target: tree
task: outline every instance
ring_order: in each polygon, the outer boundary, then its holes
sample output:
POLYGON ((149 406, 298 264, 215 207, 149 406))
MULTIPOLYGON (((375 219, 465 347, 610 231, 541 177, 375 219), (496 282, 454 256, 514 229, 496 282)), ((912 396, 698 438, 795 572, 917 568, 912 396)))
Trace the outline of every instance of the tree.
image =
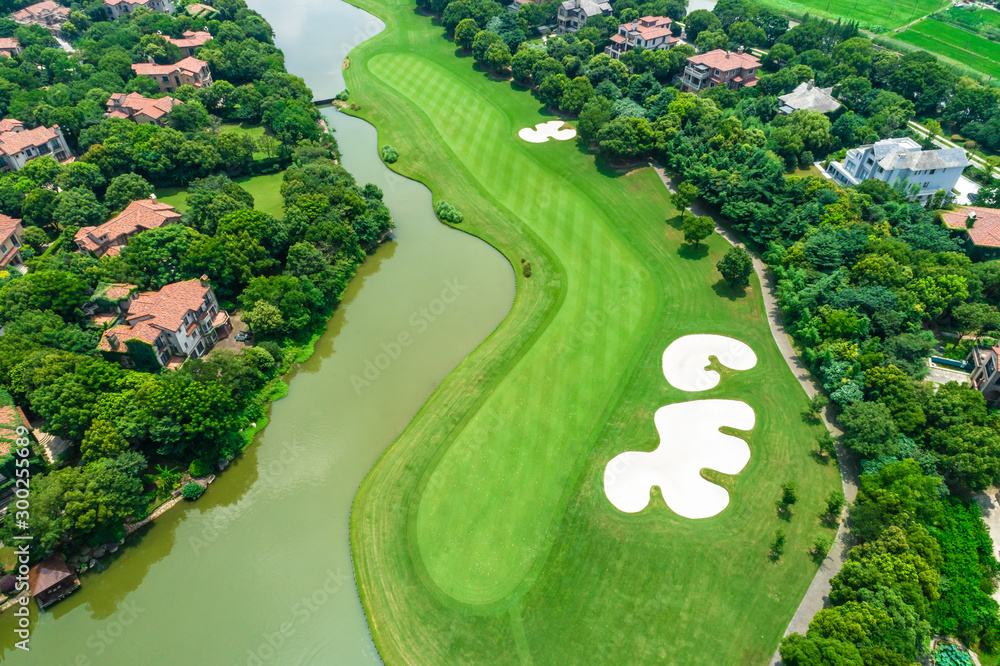
POLYGON ((683 225, 684 238, 686 242, 698 245, 703 240, 709 237, 714 230, 714 222, 711 217, 705 216, 693 216, 684 220, 683 225))
POLYGON ((774 538, 770 545, 770 556, 772 560, 778 560, 783 553, 786 541, 786 537, 783 529, 780 527, 776 529, 774 538))
POLYGON ((844 445, 865 457, 874 458, 891 454, 897 450, 899 432, 888 407, 880 402, 858 401, 846 406, 839 420, 844 430, 844 445))
POLYGON ((182 495, 184 499, 191 501, 198 499, 203 493, 205 489, 201 484, 190 480, 182 489, 182 495))
POLYGON ((645 118, 619 117, 614 119, 603 128, 599 134, 599 144, 601 149, 613 157, 621 159, 634 159, 647 155, 654 150, 656 143, 656 136, 650 123, 645 118))
POLYGON ((594 95, 594 88, 586 77, 580 76, 573 79, 565 89, 559 103, 559 107, 561 111, 574 115, 579 114, 584 106, 594 95))
POLYGON ((464 51, 468 52, 472 47, 474 40, 481 30, 473 18, 467 18, 460 21, 455 29, 455 43, 464 51))
POLYGON ((699 194, 699 190, 697 186, 689 182, 683 182, 677 186, 677 192, 671 194, 671 203, 680 211, 682 218, 686 215, 687 209, 699 194))
POLYGON ((475 37, 473 41, 472 48, 473 55, 476 61, 480 63, 485 62, 487 52, 492 45, 502 43, 501 38, 495 33, 487 31, 481 31, 475 37))
POLYGON ((128 442, 117 432, 112 424, 105 420, 95 420, 84 436, 81 446, 82 460, 85 464, 103 458, 115 458, 128 450, 128 442))
POLYGON ((685 18, 686 31, 689 41, 697 42, 697 38, 700 33, 704 31, 714 31, 722 29, 722 25, 718 18, 711 12, 707 10, 697 10, 688 14, 685 18))
POLYGON ((107 209, 97 201, 96 197, 90 190, 82 188, 74 188, 62 192, 58 195, 53 217, 54 221, 65 228, 72 226, 80 227, 101 225, 107 217, 107 209))
POLYGON ((696 42, 697 50, 702 53, 720 49, 728 49, 730 42, 726 34, 720 29, 716 30, 704 30, 699 33, 696 42))
POLYGON ((805 636, 795 633, 783 639, 779 650, 783 663, 787 666, 863 666, 864 662, 857 647, 849 643, 840 640, 815 636, 805 636))
POLYGON ((768 39, 764 30, 749 21, 733 23, 728 32, 729 40, 732 44, 748 47, 761 47, 767 45, 768 39))
POLYGON ((498 73, 502 72, 509 68, 512 60, 510 49, 507 44, 501 41, 491 44, 486 51, 485 56, 482 62, 488 68, 498 73))
POLYGON ((733 247, 726 254, 717 264, 717 268, 724 279, 734 288, 749 286, 750 276, 753 271, 753 266, 752 259, 748 252, 741 247, 733 247))
POLYGON ((168 125, 172 128, 184 132, 194 132, 208 126, 210 122, 211 118, 205 107, 198 100, 191 100, 182 104, 174 106, 167 117, 168 125))
POLYGON ((149 198, 153 192, 153 186, 143 177, 134 173, 126 173, 112 179, 105 194, 104 200, 107 207, 114 212, 124 209, 130 202, 149 198))
POLYGON ((596 140, 601 130, 611 121, 613 104, 610 100, 603 97, 593 97, 582 108, 579 115, 578 132, 582 139, 589 144, 596 140))

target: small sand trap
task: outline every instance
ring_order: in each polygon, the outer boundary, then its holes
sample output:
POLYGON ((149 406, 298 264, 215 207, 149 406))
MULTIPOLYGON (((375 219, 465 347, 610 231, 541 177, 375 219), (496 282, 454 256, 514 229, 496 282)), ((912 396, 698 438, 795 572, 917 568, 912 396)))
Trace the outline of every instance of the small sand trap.
POLYGON ((652 486, 658 486, 670 510, 686 518, 699 519, 715 516, 729 505, 729 494, 725 489, 700 476, 701 469, 710 469, 726 474, 737 474, 746 466, 751 456, 748 444, 738 437, 721 433, 718 428, 725 426, 741 430, 750 430, 755 426, 754 410, 744 402, 732 400, 701 400, 672 404, 656 410, 654 421, 661 440, 659 447, 651 452, 626 451, 608 462, 604 476, 604 489, 609 501, 621 511, 633 514, 648 506, 652 486))
POLYGON ((683 391, 703 391, 713 388, 719 384, 720 376, 718 372, 704 369, 709 365, 709 357, 714 355, 723 366, 736 370, 746 370, 754 367, 758 359, 751 348, 741 341, 725 336, 704 334, 682 336, 670 344, 663 353, 662 364, 664 376, 671 385, 683 391))
POLYGON ((541 143, 546 142, 551 138, 558 140, 568 140, 576 137, 576 130, 572 128, 560 129, 565 123, 560 120, 555 120, 544 123, 537 124, 534 128, 523 128, 518 133, 519 137, 524 140, 533 143, 541 143))

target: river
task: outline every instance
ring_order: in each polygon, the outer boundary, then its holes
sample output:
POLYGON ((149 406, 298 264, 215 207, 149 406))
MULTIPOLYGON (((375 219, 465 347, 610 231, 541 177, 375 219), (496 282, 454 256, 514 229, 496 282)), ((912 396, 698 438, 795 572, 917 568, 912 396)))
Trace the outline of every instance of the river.
MULTIPOLYGON (((270 423, 248 450, 195 502, 169 511, 112 557, 107 572, 82 576, 83 588, 41 615, 32 603, 30 654, 14 649, 13 612, 0 615, 0 662, 52 666, 75 664, 379 664, 353 580, 348 539, 349 512, 355 491, 369 469, 449 372, 501 322, 514 300, 514 272, 505 258, 482 241, 439 224, 433 214, 429 190, 390 172, 378 159, 375 129, 366 123, 328 109, 324 113, 336 131, 345 166, 361 183, 372 182, 381 187, 397 225, 396 236, 363 265, 310 359, 291 373, 289 396, 273 404, 270 423)), ((331 97, 344 87, 340 61, 351 47, 382 29, 382 22, 338 0, 250 0, 250 4, 273 25, 289 71, 304 77, 318 98, 331 97)))

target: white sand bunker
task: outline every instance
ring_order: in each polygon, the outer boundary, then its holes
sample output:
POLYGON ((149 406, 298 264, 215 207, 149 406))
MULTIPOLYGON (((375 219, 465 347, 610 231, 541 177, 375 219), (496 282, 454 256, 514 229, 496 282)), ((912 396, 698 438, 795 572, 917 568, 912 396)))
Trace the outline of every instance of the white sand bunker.
POLYGON ((683 517, 697 519, 712 517, 724 510, 729 504, 729 493, 724 489, 700 476, 701 469, 710 469, 726 474, 738 474, 750 460, 750 449, 745 441, 737 437, 721 433, 718 428, 725 426, 741 430, 751 430, 755 423, 755 412, 744 402, 732 400, 701 400, 673 404, 658 409, 653 418, 661 440, 659 447, 651 452, 628 451, 617 456, 607 464, 604 476, 605 493, 612 504, 625 513, 636 513, 648 505, 652 486, 658 486, 669 508, 683 517))
POLYGON ((681 336, 667 347, 662 356, 662 366, 665 377, 672 386, 684 391, 703 391, 716 387, 721 379, 718 372, 704 369, 709 365, 709 357, 714 355, 723 366, 736 370, 746 370, 754 367, 758 359, 751 348, 741 341, 725 336, 704 334, 681 336))
POLYGON ((568 140, 576 137, 576 130, 572 128, 560 129, 565 123, 560 120, 555 120, 544 123, 537 124, 534 128, 523 128, 518 133, 519 137, 524 140, 533 143, 541 143, 546 142, 551 138, 558 140, 568 140))

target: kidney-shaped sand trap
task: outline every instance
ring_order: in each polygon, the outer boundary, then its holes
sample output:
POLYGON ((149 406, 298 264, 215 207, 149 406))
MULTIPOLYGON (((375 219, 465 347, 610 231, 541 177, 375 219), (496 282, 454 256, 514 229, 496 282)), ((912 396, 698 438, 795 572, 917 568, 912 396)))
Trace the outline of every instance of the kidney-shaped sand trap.
POLYGON ((726 336, 706 334, 696 334, 678 338, 667 347, 662 356, 662 366, 665 377, 672 386, 681 390, 691 392, 708 390, 718 385, 720 378, 719 372, 704 369, 709 365, 709 356, 715 356, 723 366, 736 370, 746 370, 756 366, 757 358, 751 347, 740 341, 726 336))
POLYGON ((747 431, 754 427, 756 413, 744 402, 732 400, 698 400, 668 405, 656 410, 654 421, 661 440, 659 447, 651 452, 627 451, 613 458, 607 465, 604 476, 604 489, 609 501, 621 511, 633 514, 648 506, 652 486, 658 486, 670 509, 683 517, 697 519, 715 516, 728 506, 729 494, 725 489, 700 476, 701 469, 710 469, 726 474, 738 474, 751 458, 749 446, 740 438, 720 432, 719 428, 724 426, 747 431))
POLYGON ((531 128, 530 127, 519 130, 518 134, 520 138, 526 141, 534 143, 542 143, 547 141, 551 138, 558 140, 568 140, 576 137, 576 130, 572 128, 560 129, 563 126, 564 122, 560 120, 555 120, 544 123, 540 123, 531 128))

